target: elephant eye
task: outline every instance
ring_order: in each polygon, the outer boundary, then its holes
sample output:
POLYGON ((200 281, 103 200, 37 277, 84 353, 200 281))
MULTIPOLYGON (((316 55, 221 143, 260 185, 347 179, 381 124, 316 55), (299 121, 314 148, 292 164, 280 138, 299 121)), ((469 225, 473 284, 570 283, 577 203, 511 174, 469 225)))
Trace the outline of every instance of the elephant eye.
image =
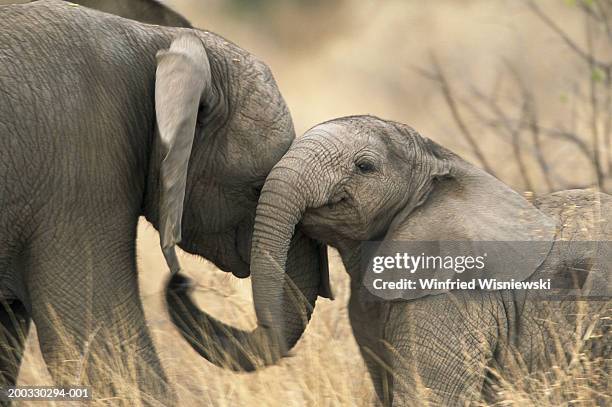
POLYGON ((357 169, 362 173, 369 173, 374 172, 376 168, 375 168, 374 164, 368 161, 360 161, 362 162, 358 162, 355 164, 357 169))

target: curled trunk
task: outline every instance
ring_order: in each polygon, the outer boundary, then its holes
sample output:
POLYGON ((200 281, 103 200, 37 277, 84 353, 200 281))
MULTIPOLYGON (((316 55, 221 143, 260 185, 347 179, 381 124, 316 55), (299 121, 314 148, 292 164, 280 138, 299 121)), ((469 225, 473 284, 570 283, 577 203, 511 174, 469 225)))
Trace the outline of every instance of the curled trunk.
POLYGON ((237 371, 252 371, 259 367, 276 363, 298 340, 305 329, 314 308, 320 283, 317 256, 319 248, 317 244, 299 233, 291 244, 288 276, 294 288, 284 291, 300 301, 293 301, 283 310, 284 318, 292 322, 295 332, 291 335, 286 335, 286 343, 280 344, 278 337, 274 337, 269 330, 259 324, 253 331, 242 330, 229 325, 211 316, 199 309, 189 296, 194 284, 182 274, 175 274, 168 283, 166 290, 166 298, 169 314, 171 319, 182 335, 199 354, 215 365, 237 371))
POLYGON ((318 249, 316 255, 308 255, 306 251, 295 251, 293 246, 288 243, 301 238, 302 234, 296 231, 296 226, 301 220, 306 209, 320 206, 328 202, 332 173, 318 170, 326 167, 319 165, 319 151, 322 144, 315 138, 303 137, 293 145, 289 151, 275 166, 267 178, 258 204, 251 249, 251 272, 253 288, 253 300, 258 321, 272 340, 279 344, 279 351, 283 354, 294 345, 303 332, 304 320, 300 313, 304 306, 304 298, 299 294, 306 281, 314 281, 313 273, 307 271, 304 265, 318 274, 317 280, 327 285, 327 259, 318 244, 307 240, 318 249))

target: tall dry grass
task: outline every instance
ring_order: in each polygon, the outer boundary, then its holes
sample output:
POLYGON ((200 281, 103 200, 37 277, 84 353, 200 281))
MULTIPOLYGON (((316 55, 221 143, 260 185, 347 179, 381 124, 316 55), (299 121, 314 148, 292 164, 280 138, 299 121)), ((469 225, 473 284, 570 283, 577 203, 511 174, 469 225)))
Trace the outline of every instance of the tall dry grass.
MULTIPOLYGON (((331 270, 336 301, 320 300, 304 337, 292 351, 292 356, 278 364, 253 373, 235 373, 212 366, 193 351, 180 336, 168 320, 161 298, 160 285, 152 276, 165 278, 166 271, 156 247, 158 235, 151 227, 143 223, 140 228, 140 268, 146 314, 163 363, 178 394, 180 406, 240 406, 247 405, 270 406, 369 406, 375 403, 376 397, 352 335, 347 316, 348 281, 337 254, 331 256, 331 270)), ((590 357, 591 345, 605 340, 589 328, 599 318, 609 325, 612 308, 611 302, 601 316, 577 311, 577 332, 569 355, 560 343, 555 343, 551 357, 555 362, 550 370, 540 373, 529 373, 529 363, 517 355, 513 364, 488 373, 500 378, 493 390, 499 399, 495 405, 532 406, 585 406, 606 405, 612 401, 610 390, 610 360, 590 357)), ((197 303, 217 317, 243 328, 255 327, 248 279, 240 281, 215 271, 207 262, 182 254, 181 259, 188 273, 199 280, 199 284, 194 294, 197 303)), ((111 383, 121 394, 118 398, 98 400, 94 405, 139 405, 139 397, 144 397, 134 385, 136 367, 132 364, 122 365, 111 357, 98 361, 101 372, 100 383, 111 383)), ((52 385, 38 349, 35 334, 30 336, 19 385, 52 385)), ((423 406, 429 394, 428 389, 417 385, 413 391, 423 406)), ((21 402, 25 406, 55 405, 43 402, 21 402)), ((164 400, 147 400, 155 404, 164 405, 164 400)), ((484 407, 486 402, 477 402, 484 407)))

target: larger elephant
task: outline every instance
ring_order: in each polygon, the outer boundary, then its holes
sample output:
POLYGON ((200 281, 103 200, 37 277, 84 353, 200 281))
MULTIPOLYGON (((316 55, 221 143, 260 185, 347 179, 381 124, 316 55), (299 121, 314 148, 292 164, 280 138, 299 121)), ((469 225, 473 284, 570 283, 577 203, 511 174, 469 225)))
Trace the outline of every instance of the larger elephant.
MULTIPOLYGON (((175 243, 188 252, 208 259, 221 269, 242 278, 249 275, 250 241, 258 196, 267 174, 295 138, 291 117, 268 67, 254 56, 213 33, 191 29, 147 25, 60 1, 53 0, 0 7, 0 279, 2 338, 0 365, 4 385, 15 384, 30 320, 36 325, 42 353, 54 381, 64 384, 91 383, 100 397, 118 393, 99 373, 110 351, 118 360, 105 369, 135 366, 130 374, 144 394, 172 403, 172 396, 146 326, 138 291, 135 252, 136 229, 139 216, 144 216, 160 233, 161 244, 169 266, 175 273, 180 266, 174 252, 175 243)), ((292 242, 292 251, 309 270, 298 272, 311 278, 295 280, 312 309, 319 291, 319 274, 319 246, 301 235, 292 242)), ((305 328, 302 310, 287 308, 284 314, 289 321, 298 321, 290 335, 297 340, 305 328)))
POLYGON ((553 364, 562 364, 575 346, 592 336, 595 350, 609 359, 611 338, 601 323, 610 317, 606 301, 571 302, 565 297, 536 299, 535 291, 492 290, 437 292, 404 290, 401 297, 374 292, 367 281, 370 259, 387 253, 389 242, 404 242, 412 253, 440 253, 441 242, 451 241, 450 248, 466 241, 468 250, 489 243, 488 259, 478 277, 482 279, 528 280, 569 277, 567 288, 581 288, 580 294, 610 296, 612 223, 612 196, 592 191, 563 191, 536 199, 535 206, 503 183, 405 125, 368 116, 352 116, 317 125, 295 141, 267 178, 258 205, 251 259, 254 296, 265 291, 267 302, 255 303, 259 318, 273 328, 285 323, 274 313, 288 304, 280 286, 287 263, 287 247, 299 223, 307 235, 338 249, 351 280, 350 322, 379 398, 386 405, 422 405, 428 400, 437 405, 460 405, 488 395, 495 378, 540 371, 553 364), (577 323, 579 311, 593 319, 577 323), (525 369, 508 369, 519 364, 525 369))

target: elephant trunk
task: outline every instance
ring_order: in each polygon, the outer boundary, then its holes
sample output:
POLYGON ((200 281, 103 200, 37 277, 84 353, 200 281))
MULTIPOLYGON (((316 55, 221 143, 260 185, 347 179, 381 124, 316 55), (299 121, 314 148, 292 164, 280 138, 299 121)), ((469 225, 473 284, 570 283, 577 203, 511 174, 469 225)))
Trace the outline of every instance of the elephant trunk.
POLYGON ((215 365, 237 371, 252 371, 259 367, 274 364, 293 347, 305 329, 314 308, 320 284, 320 276, 318 258, 320 248, 318 244, 301 233, 297 233, 291 242, 287 264, 287 287, 285 291, 301 301, 293 301, 281 310, 283 319, 289 322, 285 325, 293 327, 293 331, 284 336, 287 340, 281 343, 279 335, 273 335, 273 331, 269 329, 260 321, 254 330, 249 331, 230 326, 200 310, 192 300, 190 294, 193 284, 181 274, 176 274, 170 279, 166 291, 166 299, 171 320, 191 346, 202 356, 215 365))
MULTIPOLYGON (((300 292, 305 295, 304 287, 309 286, 313 290, 310 295, 316 295, 318 288, 315 284, 320 278, 299 265, 318 261, 318 257, 302 257, 300 253, 292 253, 289 242, 296 238, 296 226, 302 218, 306 209, 319 206, 328 202, 328 195, 325 180, 326 175, 315 174, 322 166, 317 152, 320 148, 315 141, 304 137, 295 142, 288 152, 276 165, 270 173, 263 188, 257 209, 251 252, 251 270, 254 306, 259 323, 269 331, 271 336, 280 344, 282 353, 295 344, 302 333, 311 311, 308 306, 309 297, 303 298, 300 292)), ((310 264, 309 270, 318 270, 317 266, 310 264)))

